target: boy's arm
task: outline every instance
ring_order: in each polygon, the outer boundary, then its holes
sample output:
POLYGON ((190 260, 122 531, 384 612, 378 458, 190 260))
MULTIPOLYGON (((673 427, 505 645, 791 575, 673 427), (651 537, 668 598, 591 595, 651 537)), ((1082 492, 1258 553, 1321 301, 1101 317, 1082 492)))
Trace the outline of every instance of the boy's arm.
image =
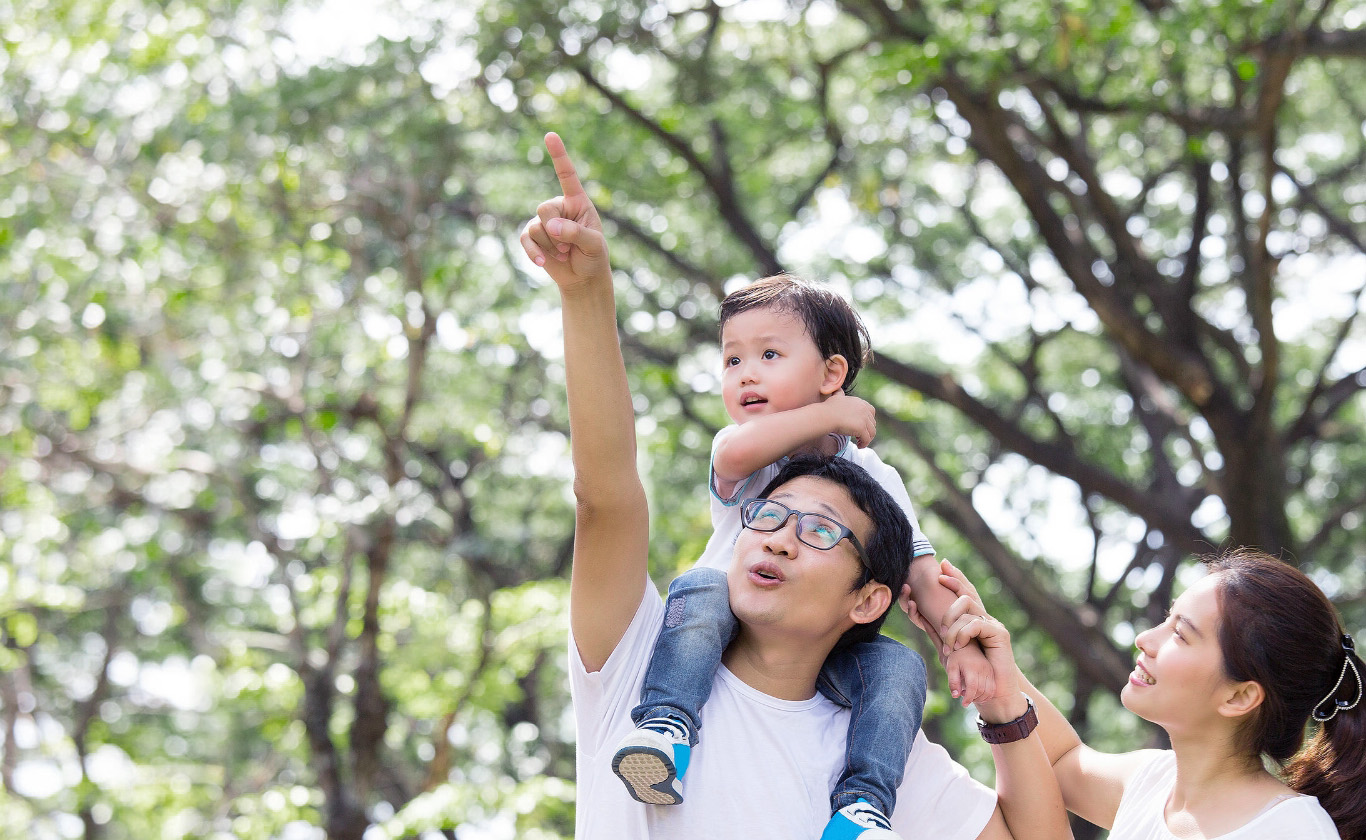
POLYGON ((718 496, 728 497, 735 484, 781 458, 813 447, 829 434, 848 434, 858 447, 867 447, 876 433, 875 411, 867 401, 837 391, 823 401, 755 418, 738 426, 717 444, 712 466, 718 496))
MULTIPOLYGON (((978 644, 974 643, 947 654, 945 665, 951 695, 966 706, 995 695, 995 682, 992 669, 978 644)), ((940 563, 934 555, 922 555, 913 559, 907 580, 911 599, 920 613, 932 622, 933 627, 946 627, 945 617, 958 596, 940 581, 940 563)))
POLYGON ((617 332, 615 304, 607 248, 596 209, 584 191, 560 138, 551 132, 545 140, 564 195, 542 203, 520 238, 528 257, 547 271, 559 289, 563 316, 565 365, 576 503, 576 521, 570 595, 570 623, 583 663, 589 672, 600 669, 623 636, 639 606, 646 586, 648 538, 648 507, 636 465, 634 414, 617 332))
MULTIPOLYGON (((937 648, 943 644, 937 631, 947 611, 957 598, 957 594, 940 583, 940 567, 933 548, 922 532, 905 484, 897 471, 883 462, 871 449, 860 461, 903 510, 916 535, 914 549, 923 553, 911 559, 906 583, 899 597, 900 605, 910 614, 912 602, 920 616, 932 618, 931 622, 924 625, 927 633, 937 648)), ((950 653, 942 653, 952 695, 965 706, 991 697, 996 693, 994 672, 977 644, 950 653)))

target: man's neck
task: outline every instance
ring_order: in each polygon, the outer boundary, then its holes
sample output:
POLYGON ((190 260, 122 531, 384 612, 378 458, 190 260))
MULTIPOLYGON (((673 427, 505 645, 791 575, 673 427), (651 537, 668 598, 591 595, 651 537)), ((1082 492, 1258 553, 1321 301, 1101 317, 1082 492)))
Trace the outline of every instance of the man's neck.
POLYGON ((827 646, 818 644, 795 644, 786 640, 765 640, 742 628, 740 635, 726 648, 722 662, 736 677, 752 688, 777 699, 797 701, 809 699, 816 694, 816 680, 828 652, 827 646))

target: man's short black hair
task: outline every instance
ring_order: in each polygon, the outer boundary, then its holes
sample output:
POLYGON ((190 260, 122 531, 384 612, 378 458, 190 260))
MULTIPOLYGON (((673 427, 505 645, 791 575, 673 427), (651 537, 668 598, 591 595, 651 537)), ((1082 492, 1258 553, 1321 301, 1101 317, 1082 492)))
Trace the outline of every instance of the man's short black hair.
MULTIPOLYGON (((856 591, 871 580, 889 586, 894 605, 907 579, 913 550, 913 531, 903 509, 879 483, 863 468, 844 458, 807 455, 800 455, 790 459, 762 491, 760 496, 766 498, 781 486, 797 478, 810 477, 831 481, 844 487, 857 505, 872 521, 872 531, 862 543, 871 569, 860 565, 861 573, 854 581, 850 591, 856 591)), ((838 642, 837 647, 857 642, 873 641, 891 608, 890 603, 888 609, 873 622, 856 625, 845 633, 838 642)))
POLYGON ((722 331, 729 319, 747 310, 770 307, 778 311, 789 313, 800 319, 824 360, 836 355, 842 355, 849 366, 841 388, 851 394, 859 371, 871 357, 870 338, 867 328, 849 302, 833 291, 786 274, 779 274, 758 280, 727 295, 721 303, 719 325, 722 331))

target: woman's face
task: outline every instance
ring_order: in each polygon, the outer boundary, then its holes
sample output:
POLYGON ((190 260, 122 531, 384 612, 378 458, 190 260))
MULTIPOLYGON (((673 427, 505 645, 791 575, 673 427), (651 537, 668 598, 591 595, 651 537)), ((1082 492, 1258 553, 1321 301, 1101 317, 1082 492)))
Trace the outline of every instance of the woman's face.
POLYGON ((1216 711, 1234 684, 1226 676, 1218 636, 1221 618, 1217 591, 1218 573, 1204 576, 1175 600, 1165 622, 1138 635, 1136 642, 1138 653, 1134 669, 1121 693, 1121 699, 1125 707, 1147 720, 1162 726, 1175 738, 1185 732, 1198 732, 1217 720, 1228 721, 1216 711))

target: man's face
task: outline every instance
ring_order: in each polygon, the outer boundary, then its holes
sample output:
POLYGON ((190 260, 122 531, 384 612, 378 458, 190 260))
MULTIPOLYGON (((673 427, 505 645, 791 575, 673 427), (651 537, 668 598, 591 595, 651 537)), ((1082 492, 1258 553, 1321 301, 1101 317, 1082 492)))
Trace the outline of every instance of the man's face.
MULTIPOLYGON (((746 628, 759 632, 775 628, 796 641, 814 644, 829 637, 831 643, 854 623, 849 612, 859 600, 859 593, 849 592, 863 570, 854 545, 846 538, 827 551, 812 547, 797 539, 797 517, 791 517, 777 531, 763 532, 742 528, 728 574, 732 610, 746 628)), ((796 511, 825 514, 848 527, 866 544, 872 533, 873 524, 842 485, 830 480, 803 476, 786 483, 767 496, 796 511)))
POLYGON ((827 384, 828 367, 800 317, 793 313, 769 307, 746 310, 728 319, 722 331, 723 378, 722 383, 723 402, 730 418, 739 425, 754 418, 789 410, 821 401, 834 390, 827 384))

